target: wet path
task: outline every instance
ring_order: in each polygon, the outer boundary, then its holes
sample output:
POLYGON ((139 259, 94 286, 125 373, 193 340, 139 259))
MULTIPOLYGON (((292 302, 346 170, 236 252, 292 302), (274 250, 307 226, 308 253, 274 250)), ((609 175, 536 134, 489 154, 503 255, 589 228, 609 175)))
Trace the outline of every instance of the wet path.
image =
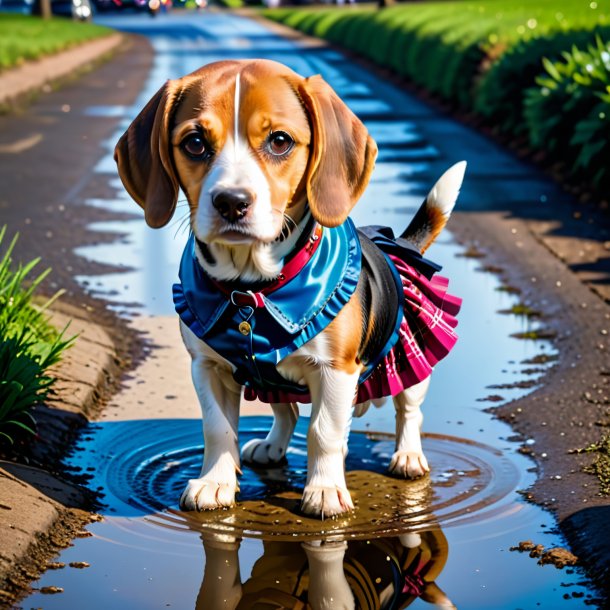
MULTIPOLYGON (((187 356, 179 342, 169 294, 186 234, 178 220, 165 230, 153 232, 139 219, 101 225, 98 229, 127 235, 110 248, 82 249, 83 257, 131 267, 123 274, 79 279, 133 318, 133 324, 150 335, 151 355, 131 376, 102 419, 86 433, 70 464, 90 478, 90 486, 102 490, 105 521, 90 527, 93 537, 79 540, 60 557, 62 562, 86 561, 91 567, 48 572, 36 586, 62 586, 64 593, 53 597, 34 594, 23 607, 66 608, 222 608, 234 592, 237 545, 226 534, 244 535, 239 551, 240 577, 246 593, 269 573, 275 575, 270 587, 297 592, 297 578, 308 561, 299 542, 282 547, 260 541, 273 533, 300 540, 324 530, 342 554, 341 540, 352 541, 342 561, 348 577, 357 565, 374 564, 366 571, 371 587, 385 590, 385 607, 399 607, 399 597, 425 595, 426 581, 413 577, 412 555, 432 557, 430 577, 458 608, 581 608, 589 587, 581 574, 537 566, 534 559, 509 551, 509 547, 529 537, 549 548, 563 543, 549 514, 523 502, 519 493, 534 481, 533 463, 518 453, 510 428, 485 412, 490 394, 506 400, 522 395, 545 371, 538 362, 553 354, 548 343, 518 340, 510 335, 533 327, 525 318, 496 313, 516 305, 517 299, 503 291, 496 277, 479 269, 481 262, 464 256, 447 233, 431 252, 452 282, 452 291, 466 299, 460 317, 460 341, 451 357, 438 368, 424 410, 425 447, 433 468, 430 481, 399 484, 383 476, 392 442, 383 435, 352 434, 348 467, 354 473, 350 488, 358 490, 359 506, 356 517, 321 523, 298 515, 295 490, 303 487, 305 421, 301 421, 289 455, 289 468, 273 472, 244 469, 240 509, 196 518, 175 512, 177 497, 186 480, 198 469, 202 443, 197 402, 190 387, 187 356), (376 552, 394 566, 393 572, 375 574, 376 552), (274 513, 260 509, 260 499, 271 497, 274 513), (371 532, 383 533, 385 542, 375 542, 371 532)), ((305 76, 319 72, 366 123, 381 151, 370 187, 352 215, 357 224, 387 224, 400 232, 443 167, 462 159, 464 154, 446 155, 435 139, 422 137, 421 122, 429 134, 436 117, 431 110, 351 64, 339 53, 318 46, 304 49, 247 20, 213 13, 149 20, 145 15, 107 19, 111 25, 149 35, 157 55, 146 89, 134 107, 90 107, 89 114, 123 116, 126 125, 167 78, 183 75, 210 61, 232 57, 265 57, 282 61, 305 76)), ((116 199, 87 202, 124 212, 135 208, 117 182, 110 152, 96 168, 117 186, 116 199)), ((354 422, 354 430, 392 432, 393 410, 387 405, 354 422)), ((264 419, 248 418, 241 427, 242 443, 269 424, 264 419)), ((349 576, 349 585, 361 605, 363 585, 349 576)), ((477 201, 476 187, 466 179, 466 201, 477 201)), ((465 155, 472 167, 492 162, 480 152, 478 159, 465 155)), ((316 553, 309 548, 310 581, 315 579, 316 553)), ((419 598, 411 607, 428 606, 419 598)), ((333 594, 339 598, 346 593, 339 587, 333 594)))

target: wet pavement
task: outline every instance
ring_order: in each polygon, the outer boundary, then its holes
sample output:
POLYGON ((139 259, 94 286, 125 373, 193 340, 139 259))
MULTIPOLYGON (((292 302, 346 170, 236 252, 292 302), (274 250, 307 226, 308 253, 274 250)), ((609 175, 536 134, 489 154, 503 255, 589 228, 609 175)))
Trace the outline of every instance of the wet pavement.
MULTIPOLYGON (((80 539, 58 559, 69 567, 47 572, 35 587, 62 586, 63 593, 53 596, 34 593, 22 607, 77 608, 234 607, 238 579, 246 596, 265 586, 295 597, 326 586, 337 599, 350 599, 340 577, 327 584, 319 570, 323 548, 345 575, 358 604, 365 608, 376 591, 386 607, 398 607, 414 598, 413 608, 429 605, 422 599, 442 601, 442 591, 459 608, 578 608, 595 592, 579 570, 559 571, 508 549, 528 537, 548 548, 565 545, 550 514, 524 501, 519 493, 534 482, 533 463, 519 453, 510 428, 486 412, 494 395, 502 403, 531 391, 522 382, 542 383, 544 371, 555 352, 548 342, 517 339, 511 336, 542 324, 525 316, 497 314, 518 304, 518 298, 504 290, 496 276, 482 271, 479 259, 466 257, 446 232, 429 254, 442 265, 455 294, 465 297, 459 325, 460 341, 449 359, 438 367, 424 410, 425 447, 433 469, 429 481, 401 482, 384 476, 392 443, 393 413, 391 406, 373 409, 354 423, 352 435, 348 463, 359 508, 352 517, 321 522, 299 515, 297 497, 304 476, 306 419, 302 418, 284 468, 266 471, 245 468, 238 509, 196 516, 178 513, 177 500, 184 483, 199 467, 202 443, 198 409, 188 376, 188 357, 179 344, 170 293, 186 234, 180 207, 173 225, 155 233, 140 218, 90 227, 121 236, 113 247, 83 248, 78 253, 93 261, 125 267, 125 272, 78 279, 149 335, 150 356, 130 377, 101 420, 86 431, 68 463, 102 494, 104 521, 90 527, 92 537, 80 539), (377 555, 392 565, 392 570, 380 571, 377 555), (70 561, 90 564, 86 569, 70 568, 70 561), (301 542, 326 539, 325 547, 301 542)), ((388 224, 400 233, 438 175, 438 168, 462 159, 446 153, 421 134, 420 121, 429 127, 432 111, 326 48, 302 48, 247 19, 217 14, 174 15, 153 20, 141 15, 106 19, 110 25, 149 36, 157 54, 145 89, 133 107, 90 107, 91 116, 122 116, 126 126, 167 77, 179 77, 210 61, 231 57, 265 57, 281 61, 305 76, 320 72, 368 126, 381 151, 371 185, 352 215, 357 224, 388 224)), ((116 180, 111 153, 118 132, 95 170, 117 191, 114 198, 87 202, 119 213, 138 211, 116 180)), ((240 431, 242 444, 269 424, 267 419, 245 418, 240 431)), ((465 200, 477 200, 477 193, 466 175, 465 200)), ((467 159, 480 175, 484 159, 467 159)))

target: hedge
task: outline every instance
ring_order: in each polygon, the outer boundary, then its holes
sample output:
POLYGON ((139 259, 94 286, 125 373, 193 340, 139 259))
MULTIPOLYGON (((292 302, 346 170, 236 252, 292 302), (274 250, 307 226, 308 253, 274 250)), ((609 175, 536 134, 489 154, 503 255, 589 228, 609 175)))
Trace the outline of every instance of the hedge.
MULTIPOLYGON (((380 10, 369 5, 355 8, 283 8, 261 12, 268 18, 343 46, 391 69, 461 110, 474 113, 499 132, 530 139, 531 124, 524 116, 525 92, 539 86, 536 81, 545 71, 543 58, 555 63, 574 47, 582 49, 610 39, 610 0, 540 0, 534 4, 523 0, 508 2, 489 0, 459 2, 455 1, 403 4, 380 10)), ((597 175, 599 156, 589 152, 593 174, 597 175)), ((588 180, 587 171, 579 165, 579 175, 588 180)), ((587 130, 583 126, 578 137, 584 138, 587 130)))
POLYGON ((575 47, 569 52, 563 52, 561 61, 544 60, 545 74, 536 79, 537 86, 526 91, 524 114, 531 147, 545 151, 551 160, 557 160, 563 163, 568 174, 576 178, 591 179, 595 190, 607 193, 610 187, 610 44, 598 40, 595 45, 583 51, 575 47), (588 168, 596 168, 592 173, 588 168))

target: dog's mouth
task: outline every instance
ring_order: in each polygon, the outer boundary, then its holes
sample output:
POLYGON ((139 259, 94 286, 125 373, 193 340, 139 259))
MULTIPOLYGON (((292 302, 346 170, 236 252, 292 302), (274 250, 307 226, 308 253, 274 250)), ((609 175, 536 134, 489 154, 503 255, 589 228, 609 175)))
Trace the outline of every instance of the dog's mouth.
POLYGON ((257 241, 265 241, 247 232, 230 228, 227 228, 219 233, 214 240, 217 243, 231 245, 250 244, 257 241))
POLYGON ((251 245, 255 243, 268 244, 278 241, 284 241, 285 237, 283 232, 265 235, 261 235, 254 231, 252 227, 246 225, 240 226, 233 224, 227 224, 219 229, 212 239, 216 243, 233 246, 238 245, 251 245))

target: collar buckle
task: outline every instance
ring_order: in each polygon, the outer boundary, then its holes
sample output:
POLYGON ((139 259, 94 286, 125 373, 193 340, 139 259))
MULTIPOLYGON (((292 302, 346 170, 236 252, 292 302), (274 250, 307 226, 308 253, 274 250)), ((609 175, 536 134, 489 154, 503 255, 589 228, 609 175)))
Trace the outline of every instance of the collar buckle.
POLYGON ((230 300, 233 305, 240 308, 243 307, 250 307, 254 309, 259 308, 264 308, 265 304, 263 296, 260 292, 255 293, 251 291, 244 292, 235 290, 230 293, 230 300))

